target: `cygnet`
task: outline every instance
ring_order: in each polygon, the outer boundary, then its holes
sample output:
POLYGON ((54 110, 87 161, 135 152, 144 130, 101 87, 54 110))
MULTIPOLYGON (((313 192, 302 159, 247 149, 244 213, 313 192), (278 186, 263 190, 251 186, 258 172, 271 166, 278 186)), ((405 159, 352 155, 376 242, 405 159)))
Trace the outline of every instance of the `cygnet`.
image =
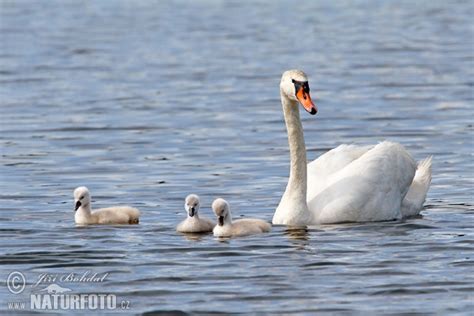
POLYGON ((99 209, 92 211, 91 208, 91 199, 89 191, 86 187, 82 186, 75 189, 74 191, 75 213, 75 220, 76 224, 80 225, 103 224, 138 224, 140 213, 138 209, 127 206, 118 206, 99 209))
POLYGON ((184 206, 187 213, 187 218, 179 224, 176 229, 178 232, 185 233, 197 233, 212 232, 215 222, 207 218, 199 216, 200 202, 200 198, 195 194, 191 194, 186 197, 184 206))
POLYGON ((217 217, 218 221, 217 225, 214 227, 213 232, 214 236, 221 237, 230 237, 243 236, 268 232, 271 230, 271 225, 267 222, 263 220, 259 219, 241 219, 233 221, 228 202, 221 198, 217 198, 212 204, 212 208, 214 212, 217 217))

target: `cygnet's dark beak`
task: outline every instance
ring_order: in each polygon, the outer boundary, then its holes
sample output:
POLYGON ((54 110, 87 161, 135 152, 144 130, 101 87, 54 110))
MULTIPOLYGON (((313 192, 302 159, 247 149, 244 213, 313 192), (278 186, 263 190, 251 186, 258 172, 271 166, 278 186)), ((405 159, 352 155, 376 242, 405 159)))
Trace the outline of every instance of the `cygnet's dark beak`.
POLYGON ((79 201, 77 201, 75 205, 75 207, 74 211, 77 211, 80 206, 81 206, 81 202, 79 201))
POLYGON ((190 208, 188 213, 190 217, 193 217, 195 214, 195 209, 196 208, 192 207, 190 208))
POLYGON ((224 224, 224 216, 218 216, 218 224, 219 226, 223 226, 224 224))

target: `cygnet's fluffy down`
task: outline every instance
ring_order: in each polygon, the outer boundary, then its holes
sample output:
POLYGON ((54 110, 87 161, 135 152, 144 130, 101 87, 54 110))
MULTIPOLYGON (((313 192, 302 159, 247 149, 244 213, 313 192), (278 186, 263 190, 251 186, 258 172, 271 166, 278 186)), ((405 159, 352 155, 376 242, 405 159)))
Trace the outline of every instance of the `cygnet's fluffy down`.
POLYGON ((119 206, 99 209, 92 211, 91 208, 91 199, 89 191, 86 187, 79 187, 74 190, 75 214, 75 220, 76 224, 80 225, 103 224, 138 224, 140 213, 138 209, 127 206, 119 206))
POLYGON ((199 216, 200 202, 199 195, 191 194, 186 197, 184 206, 187 213, 187 218, 179 224, 176 229, 178 232, 185 233, 197 233, 212 232, 215 222, 207 218, 199 216))
POLYGON ((218 224, 214 227, 213 232, 214 236, 221 237, 230 237, 243 236, 268 232, 271 230, 271 225, 267 222, 263 220, 259 219, 241 219, 233 221, 228 202, 220 198, 213 201, 212 208, 218 220, 218 224))

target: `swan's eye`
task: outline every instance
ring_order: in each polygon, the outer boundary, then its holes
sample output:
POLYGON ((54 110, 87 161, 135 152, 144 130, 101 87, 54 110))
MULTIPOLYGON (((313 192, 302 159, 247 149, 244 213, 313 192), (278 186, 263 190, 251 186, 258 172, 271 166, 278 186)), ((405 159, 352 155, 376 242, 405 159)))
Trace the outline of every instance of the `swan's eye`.
POLYGON ((309 93, 310 92, 309 85, 307 81, 303 82, 292 79, 292 81, 295 87, 295 93, 298 93, 300 90, 301 88, 305 93, 309 93))
POLYGON ((309 85, 308 82, 304 82, 303 84, 303 88, 306 93, 309 93, 310 91, 309 85))
POLYGON ((85 197, 83 196, 81 196, 80 199, 81 200, 85 197))

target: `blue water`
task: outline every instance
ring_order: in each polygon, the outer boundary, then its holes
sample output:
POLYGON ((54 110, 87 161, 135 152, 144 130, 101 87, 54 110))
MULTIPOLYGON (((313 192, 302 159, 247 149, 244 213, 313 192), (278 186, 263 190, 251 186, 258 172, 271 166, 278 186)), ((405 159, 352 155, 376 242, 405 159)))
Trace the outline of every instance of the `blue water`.
POLYGON ((13 313, 7 303, 24 301, 29 311, 29 295, 39 288, 33 286, 40 274, 110 273, 103 283, 91 284, 60 283, 76 293, 108 293, 130 303, 125 311, 138 315, 146 312, 300 314, 440 314, 469 315, 474 307, 473 92, 474 3, 467 1, 321 1, 149 1, 0 1, 0 202, 0 314, 13 313), (211 216, 210 204, 215 197, 224 197, 231 203, 234 216, 250 216, 270 220, 288 179, 289 154, 278 89, 282 71, 300 67, 309 75, 312 95, 319 108, 318 116, 302 115, 309 160, 342 143, 373 144, 385 139, 402 143, 417 160, 434 155, 432 185, 421 217, 400 222, 351 224, 313 227, 307 230, 289 230, 276 226, 270 234, 220 241, 212 236, 185 236, 175 233, 175 225, 184 218, 184 198, 189 192, 201 195, 204 215, 211 216), (143 211, 140 226, 75 228, 72 192, 79 185, 89 186, 95 207, 127 203, 143 211), (28 283, 22 294, 10 294, 5 283, 11 271, 23 272, 28 283))

